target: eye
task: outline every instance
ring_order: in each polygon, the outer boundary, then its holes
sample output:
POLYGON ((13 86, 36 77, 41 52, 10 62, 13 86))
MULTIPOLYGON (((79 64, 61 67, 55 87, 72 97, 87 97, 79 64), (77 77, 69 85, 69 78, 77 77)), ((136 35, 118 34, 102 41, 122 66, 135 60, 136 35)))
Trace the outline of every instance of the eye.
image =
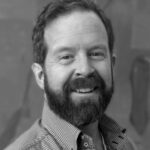
POLYGON ((64 57, 63 55, 61 59, 68 60, 68 59, 72 59, 74 57, 70 55, 65 55, 64 57))
POLYGON ((90 59, 99 60, 103 60, 105 57, 105 52, 104 52, 100 50, 95 50, 97 51, 93 51, 89 53, 89 56, 92 58, 90 59))
POLYGON ((65 64, 63 65, 71 63, 73 61, 74 57, 72 54, 67 54, 60 56, 60 63, 65 64))

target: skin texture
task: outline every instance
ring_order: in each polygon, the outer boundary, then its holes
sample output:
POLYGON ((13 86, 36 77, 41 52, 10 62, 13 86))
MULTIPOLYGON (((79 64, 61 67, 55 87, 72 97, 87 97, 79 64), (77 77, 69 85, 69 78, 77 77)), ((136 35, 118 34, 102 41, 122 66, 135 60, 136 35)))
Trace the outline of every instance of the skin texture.
MULTIPOLYGON (((38 63, 34 63, 32 67, 36 80, 38 84, 41 89, 45 90, 46 86, 48 93, 50 90, 55 94, 63 97, 64 91, 63 92, 64 86, 69 79, 72 80, 79 78, 86 78, 95 72, 101 77, 105 84, 106 91, 112 88, 112 69, 111 58, 109 50, 107 33, 105 28, 102 22, 98 16, 94 12, 80 11, 74 11, 74 12, 59 17, 49 24, 46 27, 44 36, 46 45, 48 49, 48 52, 45 60, 45 64, 43 69, 38 63)), ((100 99, 102 91, 98 90, 91 90, 94 86, 88 86, 84 83, 79 86, 75 89, 69 92, 69 100, 73 103, 74 107, 78 107, 82 104, 88 104, 89 114, 86 116, 86 108, 83 112, 84 116, 88 118, 94 109, 89 107, 89 104, 93 104, 96 106, 100 106, 100 99)), ((93 137, 97 147, 101 146, 100 137, 98 131, 98 122, 97 121, 86 124, 86 126, 82 126, 82 130, 83 130, 88 134, 93 137)), ((61 104, 66 100, 62 98, 56 100, 61 104)), ((101 110, 101 107, 96 108, 101 110)))
POLYGON ((75 12, 70 15, 63 16, 56 20, 50 25, 46 27, 45 34, 45 40, 48 47, 48 53, 46 58, 45 65, 46 71, 49 77, 48 81, 51 86, 56 91, 61 91, 63 84, 72 73, 73 79, 77 74, 81 74, 81 76, 85 76, 89 74, 95 70, 100 74, 105 81, 107 86, 110 87, 112 82, 111 81, 111 66, 110 55, 108 45, 107 33, 103 24, 100 20, 94 13, 90 12, 89 13, 85 12, 75 12), (98 56, 92 56, 95 52, 99 52, 98 56), (95 47, 101 47, 96 49, 95 47), (65 58, 66 55, 69 58, 65 58))

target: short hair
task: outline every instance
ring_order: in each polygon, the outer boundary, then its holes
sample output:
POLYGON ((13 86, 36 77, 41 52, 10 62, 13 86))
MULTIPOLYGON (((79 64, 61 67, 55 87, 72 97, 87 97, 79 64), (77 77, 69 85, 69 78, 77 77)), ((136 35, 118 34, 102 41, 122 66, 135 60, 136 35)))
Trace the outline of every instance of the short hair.
POLYGON ((44 33, 46 26, 56 19, 60 16, 70 13, 76 10, 87 11, 91 11, 98 15, 99 19, 100 18, 104 25, 106 29, 108 37, 108 42, 110 53, 111 54, 113 53, 114 41, 114 37, 111 21, 107 18, 102 9, 100 9, 94 1, 95 0, 51 0, 44 8, 37 18, 36 24, 35 25, 33 29, 32 42, 33 40, 33 61, 43 66, 45 62, 45 60, 47 53, 47 48, 44 37, 44 33))

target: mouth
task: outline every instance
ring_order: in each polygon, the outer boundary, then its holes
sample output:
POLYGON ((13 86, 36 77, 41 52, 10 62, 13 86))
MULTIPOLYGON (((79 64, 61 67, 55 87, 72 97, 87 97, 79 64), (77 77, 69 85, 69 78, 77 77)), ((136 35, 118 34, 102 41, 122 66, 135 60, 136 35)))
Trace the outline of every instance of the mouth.
POLYGON ((93 87, 95 88, 83 88, 75 89, 74 92, 81 94, 86 94, 94 92, 97 88, 98 87, 93 87))
POLYGON ((71 93, 71 95, 70 95, 72 99, 75 103, 76 104, 78 104, 82 102, 80 101, 85 102, 90 101, 94 102, 93 101, 97 102, 99 98, 99 96, 98 87, 93 87, 95 88, 91 87, 93 88, 89 87, 91 88, 87 87, 82 88, 84 87, 80 88, 78 88, 73 90, 71 93))

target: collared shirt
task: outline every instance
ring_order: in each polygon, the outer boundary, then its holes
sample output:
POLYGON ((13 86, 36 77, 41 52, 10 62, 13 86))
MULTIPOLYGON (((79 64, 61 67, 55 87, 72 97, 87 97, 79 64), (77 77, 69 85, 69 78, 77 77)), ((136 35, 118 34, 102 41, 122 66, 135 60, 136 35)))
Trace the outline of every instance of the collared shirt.
POLYGON ((76 150, 77 148, 77 140, 78 136, 81 131, 77 128, 69 123, 62 119, 54 113, 49 109, 48 104, 47 106, 45 101, 44 110, 43 108, 42 122, 43 126, 48 130, 48 132, 52 134, 55 139, 57 139, 59 144, 64 148, 62 149, 71 150, 76 150))
MULTIPOLYGON (((54 112, 50 110, 46 102, 44 102, 44 106, 41 120, 36 121, 34 125, 12 144, 5 150, 77 150, 77 145, 78 145, 77 141, 78 137, 81 132, 79 129, 64 120, 57 116, 54 112)), ((107 150, 115 150, 113 149, 120 150, 134 150, 132 143, 130 141, 124 132, 126 131, 124 130, 117 125, 113 120, 108 117, 104 115, 101 120, 99 124, 99 129, 103 136, 105 141, 107 150)))

